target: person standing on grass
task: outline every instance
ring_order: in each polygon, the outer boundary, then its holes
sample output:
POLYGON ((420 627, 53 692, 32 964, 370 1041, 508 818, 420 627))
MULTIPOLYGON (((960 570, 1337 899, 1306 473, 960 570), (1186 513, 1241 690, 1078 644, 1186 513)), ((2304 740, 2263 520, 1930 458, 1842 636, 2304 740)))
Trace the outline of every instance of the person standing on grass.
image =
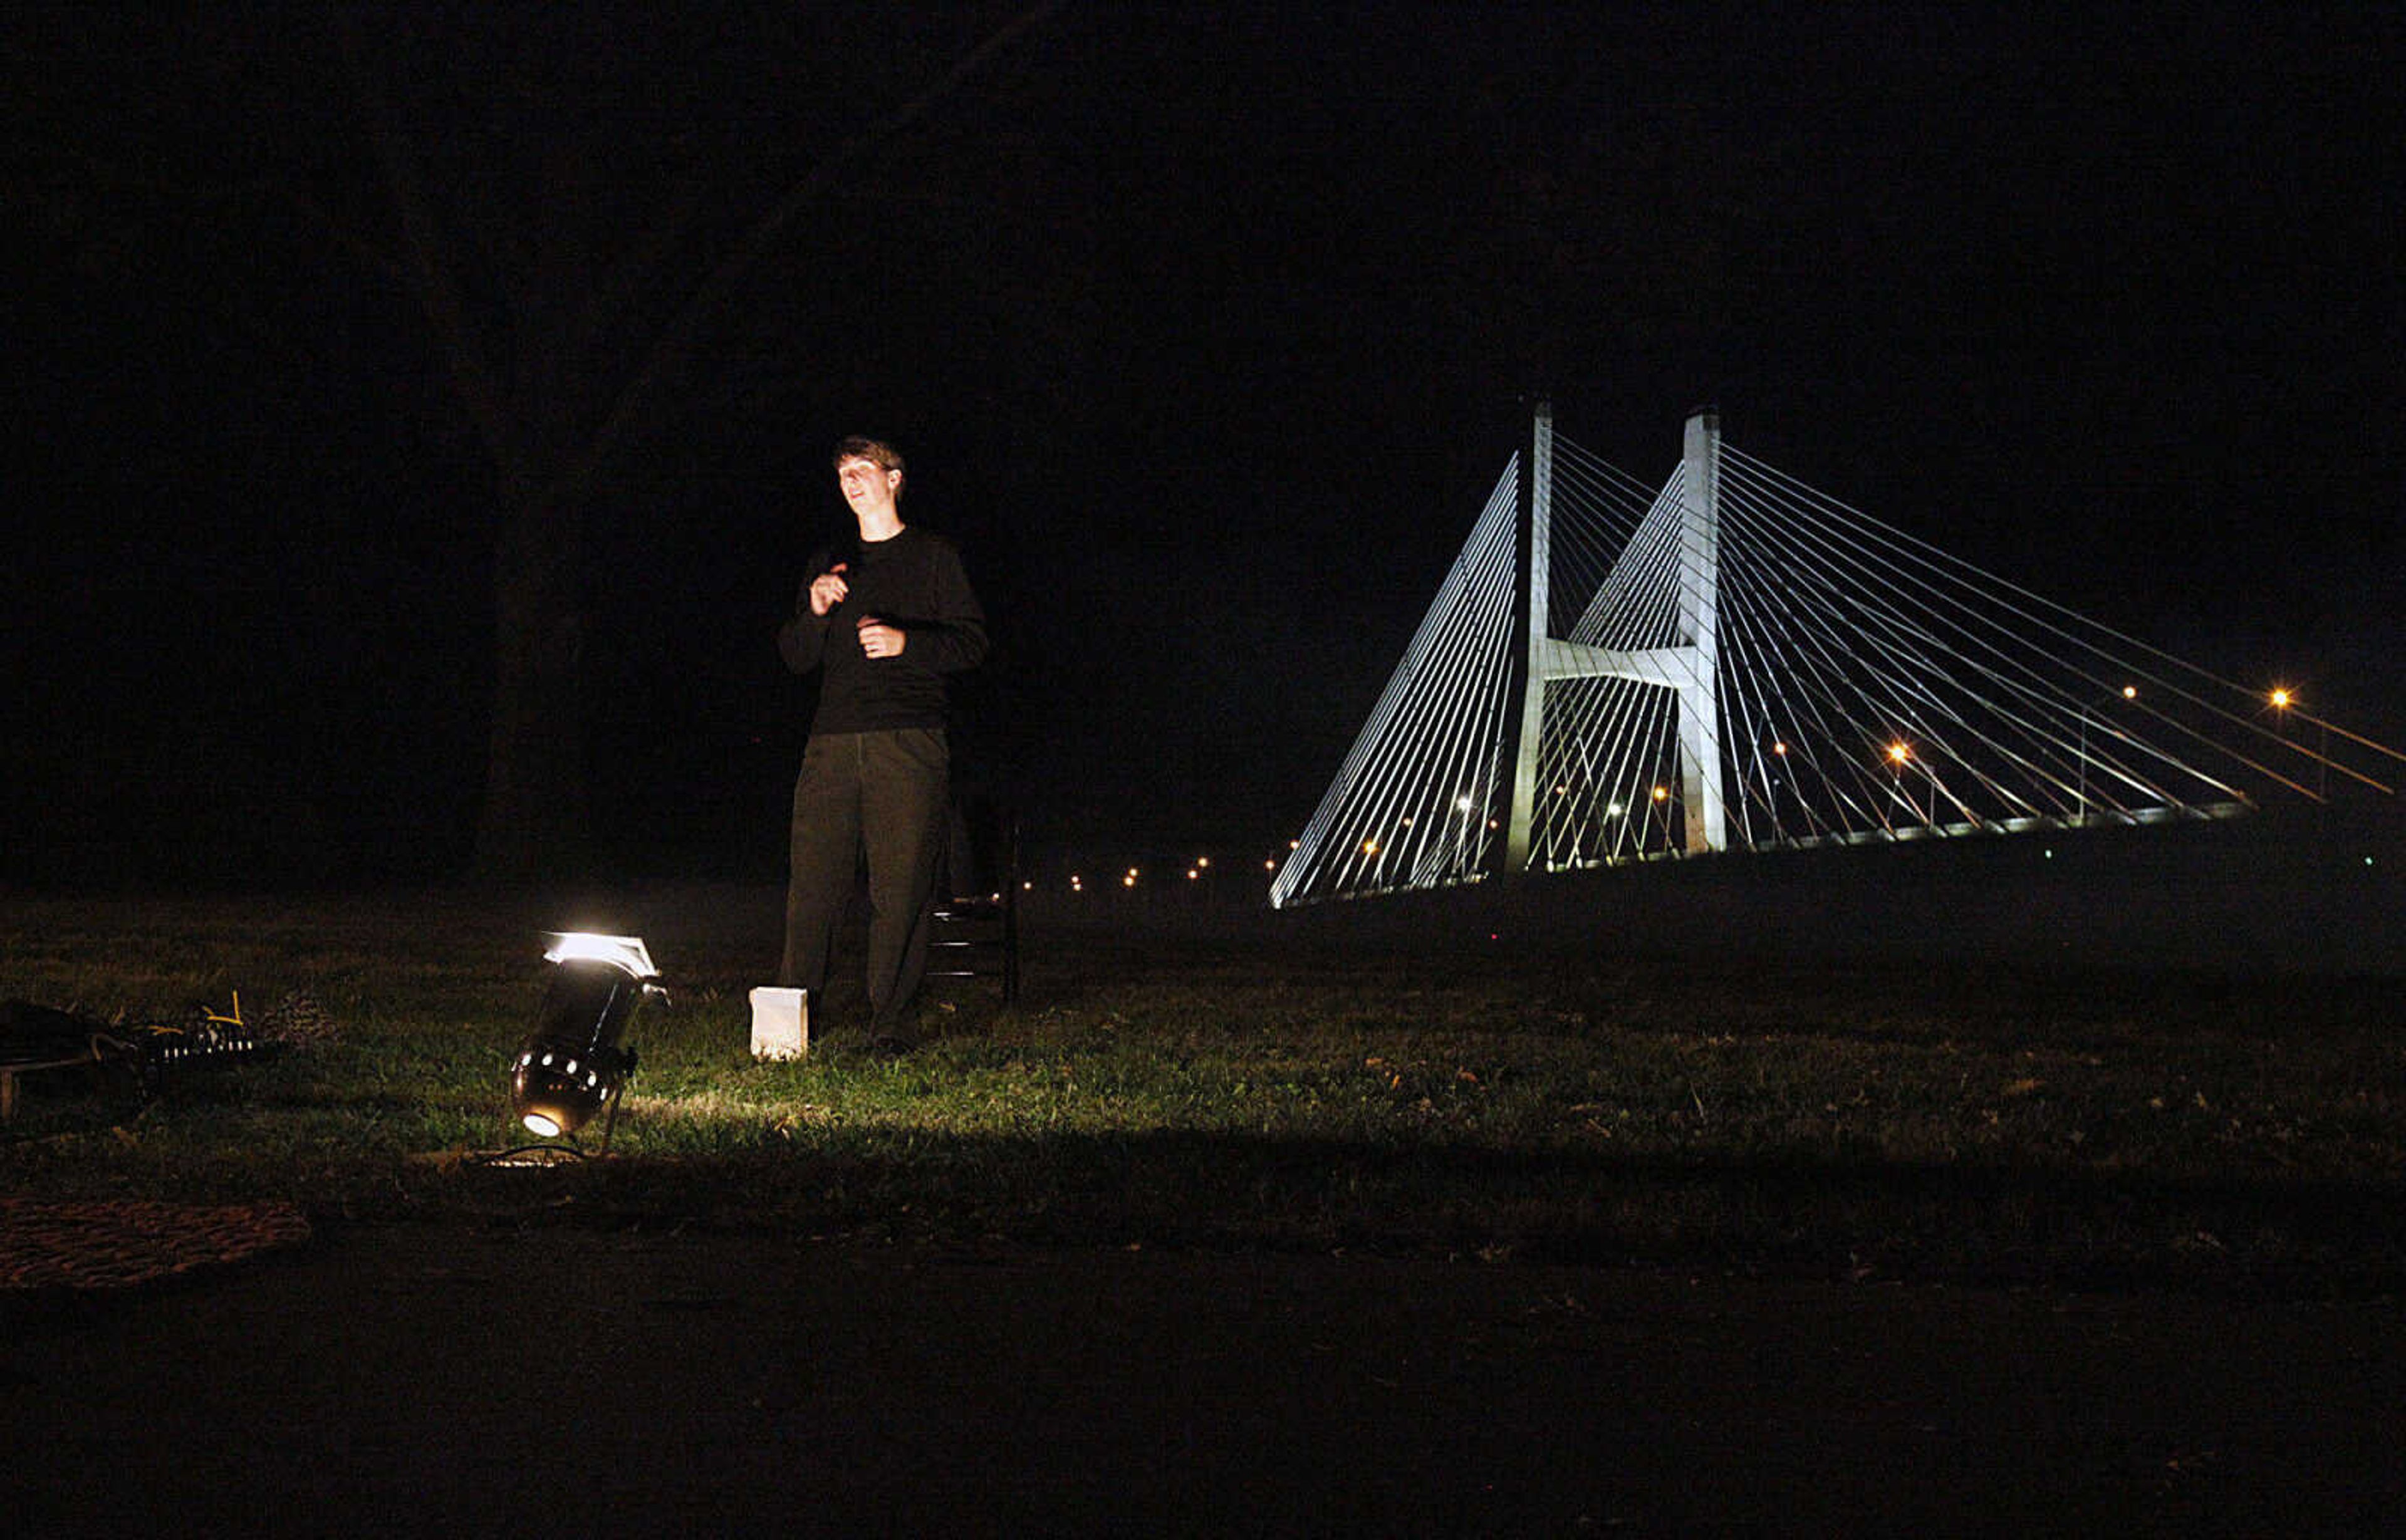
POLYGON ((872 1044, 890 1053, 913 1046, 909 1011, 927 968, 928 905, 948 830, 947 676, 978 666, 988 649, 984 616, 955 546, 941 536, 904 522, 898 507, 905 478, 903 457, 884 442, 854 436, 836 445, 834 460, 840 491, 855 516, 856 533, 814 554, 792 617, 778 633, 781 655, 794 673, 820 675, 818 700, 793 797, 785 939, 778 982, 821 996, 835 933, 865 856, 870 906, 866 972, 872 1044))

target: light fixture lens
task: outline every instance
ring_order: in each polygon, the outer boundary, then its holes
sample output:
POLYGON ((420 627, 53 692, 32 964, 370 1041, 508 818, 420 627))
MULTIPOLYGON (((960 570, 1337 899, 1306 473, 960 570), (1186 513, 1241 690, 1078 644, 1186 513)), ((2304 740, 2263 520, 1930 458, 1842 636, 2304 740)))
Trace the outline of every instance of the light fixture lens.
POLYGON ((602 962, 621 969, 636 979, 654 978, 658 974, 641 938, 580 932, 550 933, 551 944, 545 953, 545 960, 557 963, 573 961, 602 962))
POLYGON ((538 1137, 547 1138, 558 1137, 562 1131, 560 1126, 554 1119, 541 1112, 529 1112, 522 1118, 523 1125, 538 1137))

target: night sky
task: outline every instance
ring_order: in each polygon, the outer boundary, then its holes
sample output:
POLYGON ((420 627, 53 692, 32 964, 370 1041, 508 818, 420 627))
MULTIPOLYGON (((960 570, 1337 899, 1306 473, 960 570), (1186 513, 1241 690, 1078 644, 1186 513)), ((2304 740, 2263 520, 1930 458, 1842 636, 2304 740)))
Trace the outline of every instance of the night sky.
POLYGON ((406 147, 467 314, 554 432, 587 434, 698 293, 714 299, 600 471, 585 510, 586 684, 597 861, 625 872, 773 876, 808 699, 772 646, 807 549, 842 527, 827 451, 845 432, 890 435, 912 459, 905 514, 960 541, 998 644, 963 699, 965 774, 1023 809, 1035 854, 1270 849, 1309 818, 1544 392, 1565 436, 1659 485, 1691 406, 1717 403, 1731 444, 1979 565, 2234 678, 2299 681, 2334 719, 2406 739, 2401 142, 2406 21, 2394 7, 2098 7, 2077 23, 1948 7, 1067 6, 1054 9, 895 130, 884 126, 1023 7, 209 7, 171 26, 107 7, 41 7, 7 24, 7 378, 16 526, 6 571, 0 882, 434 879, 465 862, 484 762, 496 466, 395 254, 408 249, 372 123, 406 147))

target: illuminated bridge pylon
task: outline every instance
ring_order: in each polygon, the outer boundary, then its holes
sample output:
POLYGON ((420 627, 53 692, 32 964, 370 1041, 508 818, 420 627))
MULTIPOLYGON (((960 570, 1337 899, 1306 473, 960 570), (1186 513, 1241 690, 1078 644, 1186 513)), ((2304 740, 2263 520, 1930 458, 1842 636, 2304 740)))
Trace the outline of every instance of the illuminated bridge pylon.
POLYGON ((1478 883, 1500 876, 1720 853, 2228 817, 2282 790, 2316 801, 2348 782, 2388 793, 2402 756, 2312 713, 2303 699, 2220 678, 1945 554, 1724 444, 1712 412, 1689 418, 1679 467, 1654 490, 1557 435, 1542 405, 1385 689, 1270 890, 1273 905, 1478 883))

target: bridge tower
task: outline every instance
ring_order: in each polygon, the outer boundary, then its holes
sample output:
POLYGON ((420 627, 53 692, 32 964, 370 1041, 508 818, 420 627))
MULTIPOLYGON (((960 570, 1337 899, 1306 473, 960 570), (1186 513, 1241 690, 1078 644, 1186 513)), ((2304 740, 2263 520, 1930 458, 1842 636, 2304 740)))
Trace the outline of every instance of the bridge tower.
POLYGON ((1689 416, 1684 431, 1677 569, 1678 635, 1671 646, 1611 650, 1552 638, 1549 612, 1553 441, 1550 403, 1536 405, 1518 493, 1513 666, 1520 710, 1509 723, 1506 756, 1513 768, 1504 860, 1510 875, 1528 869, 1538 790, 1545 688, 1552 681, 1590 677, 1621 678, 1669 689, 1676 694, 1679 794, 1686 853, 1693 855, 1727 848, 1721 718, 1716 687, 1719 650, 1719 504, 1720 438, 1717 411, 1705 407, 1689 416))

